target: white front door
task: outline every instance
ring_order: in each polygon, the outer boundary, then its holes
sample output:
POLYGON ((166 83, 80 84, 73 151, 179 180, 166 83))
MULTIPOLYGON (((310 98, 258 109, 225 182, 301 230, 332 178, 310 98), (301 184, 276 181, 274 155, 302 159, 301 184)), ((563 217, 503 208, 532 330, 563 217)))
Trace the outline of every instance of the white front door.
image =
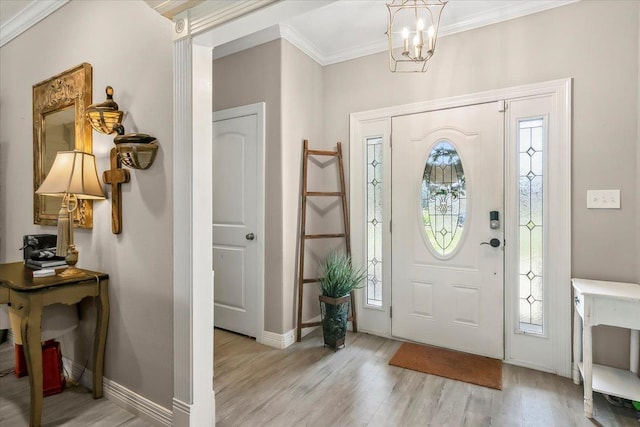
POLYGON ((404 339, 496 358, 503 359, 503 227, 490 228, 490 212, 495 211, 502 221, 503 209, 503 115, 498 102, 489 103, 395 117, 392 121, 392 335, 404 339), (493 238, 497 248, 488 244, 493 238))
POLYGON ((261 260, 263 244, 260 230, 262 157, 261 134, 261 117, 256 113, 247 113, 243 110, 233 109, 214 113, 213 134, 213 268, 215 272, 214 293, 214 326, 226 329, 254 337, 258 337, 259 318, 262 314, 260 293, 263 280, 261 276, 261 260))

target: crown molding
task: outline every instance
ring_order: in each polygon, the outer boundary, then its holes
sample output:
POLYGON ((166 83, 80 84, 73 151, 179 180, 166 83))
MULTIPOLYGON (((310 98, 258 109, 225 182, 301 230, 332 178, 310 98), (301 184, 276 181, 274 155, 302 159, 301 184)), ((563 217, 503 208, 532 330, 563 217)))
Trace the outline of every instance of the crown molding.
POLYGON ((279 26, 281 37, 289 42, 315 61, 322 66, 328 65, 326 58, 318 47, 306 38, 301 35, 295 28, 287 24, 280 24, 279 26))
POLYGON ((176 15, 190 8, 192 8, 202 3, 205 0, 144 0, 147 5, 164 17, 171 19, 176 15))
MULTIPOLYGON (((525 2, 514 5, 506 6, 471 16, 464 20, 451 25, 441 26, 439 33, 439 37, 450 35, 517 18, 577 2, 581 0, 562 0, 560 1, 547 1, 525 2)), ((386 37, 372 42, 349 48, 334 53, 324 52, 313 43, 302 35, 292 26, 288 24, 279 24, 280 37, 285 39, 295 46, 322 66, 329 65, 388 50, 388 41, 386 37)), ((277 38, 276 31, 273 27, 267 30, 253 34, 243 39, 233 41, 219 48, 214 49, 214 59, 220 58, 273 40, 277 38)))
POLYGON ((213 50, 213 58, 214 60, 269 42, 283 37, 279 26, 275 25, 264 30, 254 33, 242 38, 220 46, 216 46, 213 50))
MULTIPOLYGON (((441 26, 438 37, 442 37, 482 27, 513 19, 578 2, 579 0, 561 0, 559 1, 547 1, 523 2, 516 5, 505 6, 501 8, 495 9, 472 16, 464 20, 451 25, 441 26)), ((385 37, 385 39, 350 48, 334 54, 323 55, 320 53, 318 62, 322 65, 329 65, 384 51, 388 49, 388 41, 385 37)))
POLYGON ((203 1, 197 5, 174 16, 174 41, 186 37, 191 37, 205 32, 228 22, 266 7, 278 2, 280 0, 244 0, 242 1, 232 0, 203 1))
POLYGON ((30 3, 14 17, 0 27, 0 48, 6 44, 66 4, 70 0, 38 0, 30 3))
POLYGON ((457 22, 451 25, 442 26, 439 31, 439 36, 445 36, 482 27, 517 18, 578 2, 579 0, 558 0, 556 1, 530 1, 518 3, 517 5, 512 4, 471 16, 463 21, 457 22))
POLYGON ((214 60, 275 40, 281 38, 286 40, 322 66, 328 65, 321 51, 317 46, 301 35, 291 26, 287 24, 279 24, 231 42, 213 49, 213 56, 214 60))

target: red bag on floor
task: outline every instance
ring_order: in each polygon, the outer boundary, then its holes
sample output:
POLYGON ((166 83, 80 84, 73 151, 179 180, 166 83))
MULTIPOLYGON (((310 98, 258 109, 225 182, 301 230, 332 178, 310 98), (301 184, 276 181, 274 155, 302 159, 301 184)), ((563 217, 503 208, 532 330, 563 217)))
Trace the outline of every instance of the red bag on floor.
MULTIPOLYGON (((42 360, 43 382, 43 395, 47 396, 63 392, 64 386, 64 379, 61 354, 60 349, 60 343, 54 340, 48 340, 42 346, 42 360)), ((17 378, 28 375, 23 346, 16 343, 14 352, 15 358, 15 362, 14 373, 17 378)))

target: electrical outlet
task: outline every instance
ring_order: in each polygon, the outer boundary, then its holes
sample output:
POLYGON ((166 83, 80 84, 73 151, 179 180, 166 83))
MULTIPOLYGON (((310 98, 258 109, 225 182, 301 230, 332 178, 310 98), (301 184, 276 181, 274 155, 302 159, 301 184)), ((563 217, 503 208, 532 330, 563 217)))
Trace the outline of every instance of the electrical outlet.
POLYGON ((620 209, 620 190, 587 190, 587 209, 620 209))

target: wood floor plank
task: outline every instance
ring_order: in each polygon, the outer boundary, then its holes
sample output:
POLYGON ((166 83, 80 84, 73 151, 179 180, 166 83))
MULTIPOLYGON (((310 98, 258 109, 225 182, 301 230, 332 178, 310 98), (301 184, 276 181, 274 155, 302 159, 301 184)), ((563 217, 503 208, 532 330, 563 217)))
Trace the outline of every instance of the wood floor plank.
MULTIPOLYGON (((323 346, 319 330, 283 351, 257 344, 253 339, 215 329, 215 379, 217 426, 322 427, 326 426, 369 427, 420 427, 424 426, 515 427, 594 427, 639 427, 634 410, 612 407, 599 392, 594 394, 595 418, 593 422, 583 415, 582 386, 574 385, 570 379, 509 365, 503 366, 503 390, 499 391, 391 366, 387 364, 399 346, 399 342, 361 333, 348 335, 346 348, 335 352, 323 346)), ((140 427, 148 424, 106 399, 93 400, 87 389, 77 388, 44 399, 43 426, 59 426, 140 427)), ((28 378, 15 379, 12 374, 0 378, 0 426, 22 427, 28 425, 28 378)), ((0 345, 0 367, 12 366, 13 352, 0 345)))
MULTIPOLYGON (((50 396, 44 398, 42 422, 42 427, 84 427, 88 426, 97 427, 137 427, 148 426, 149 424, 107 399, 93 399, 91 392, 82 386, 67 388, 61 393, 50 396)), ((29 382, 28 377, 17 378, 11 373, 0 378, 0 427, 17 427, 28 426, 29 420, 29 382)), ((13 348, 5 343, 0 346, 0 367, 5 371, 13 368, 13 348)))
POLYGON ((271 426, 275 427, 302 426, 366 426, 370 427, 425 426, 513 427, 586 426, 638 427, 634 411, 612 408, 601 395, 595 393, 596 419, 593 423, 584 417, 582 405, 582 387, 573 384, 570 379, 509 365, 503 366, 503 391, 495 390, 391 366, 387 364, 399 346, 399 342, 361 333, 348 335, 346 347, 336 352, 323 347, 319 330, 285 350, 276 350, 257 344, 254 340, 224 331, 215 330, 215 381, 217 426, 271 426))

